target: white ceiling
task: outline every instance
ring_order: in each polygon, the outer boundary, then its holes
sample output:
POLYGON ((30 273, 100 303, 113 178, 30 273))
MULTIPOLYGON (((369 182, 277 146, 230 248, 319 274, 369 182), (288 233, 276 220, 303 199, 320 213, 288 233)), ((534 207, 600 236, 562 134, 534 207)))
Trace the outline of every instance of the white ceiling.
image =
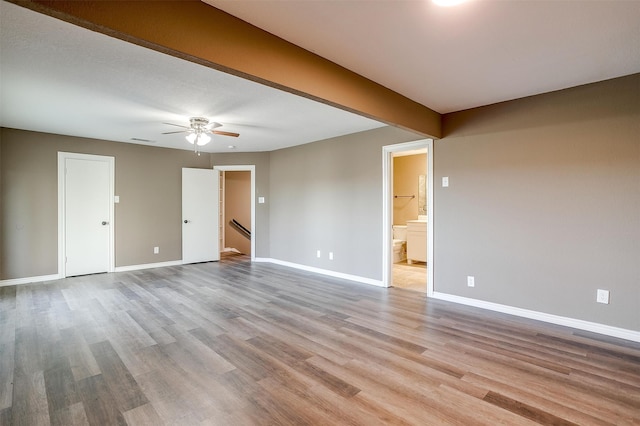
MULTIPOLYGON (((206 0, 206 2, 354 71, 439 112, 455 111, 640 72, 640 0, 473 0, 458 7, 438 8, 428 0, 206 0)), ((190 116, 203 116, 224 124, 221 130, 241 133, 239 138, 220 137, 202 150, 206 152, 227 152, 229 143, 237 146, 237 151, 267 151, 379 127, 381 123, 74 26, 1 0, 0 5, 0 126, 125 142, 135 138, 151 140, 145 144, 183 149, 191 148, 181 135, 160 135, 175 128, 161 123, 187 124, 190 116)))
POLYGON ((273 150, 384 126, 378 122, 313 101, 81 28, 3 1, 0 5, 0 126, 35 131, 181 149, 193 149, 181 134, 165 135, 160 133, 180 130, 163 122, 187 125, 191 116, 203 116, 224 125, 217 130, 241 133, 239 138, 214 136, 213 142, 199 150, 206 152, 228 152, 230 143, 240 152, 273 150), (132 141, 133 137, 154 142, 132 141))
POLYGON ((308 50, 328 59, 441 113, 446 113, 599 81, 640 72, 640 0, 472 0, 454 7, 440 7, 426 0, 202 0, 212 5, 308 50))

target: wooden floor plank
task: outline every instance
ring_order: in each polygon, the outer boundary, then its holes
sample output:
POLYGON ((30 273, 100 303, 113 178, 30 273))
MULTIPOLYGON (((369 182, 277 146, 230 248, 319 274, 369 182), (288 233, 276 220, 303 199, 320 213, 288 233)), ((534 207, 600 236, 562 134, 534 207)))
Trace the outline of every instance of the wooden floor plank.
POLYGON ((126 367, 109 341, 95 343, 90 346, 92 352, 101 371, 101 374, 115 401, 119 410, 124 412, 145 404, 149 401, 141 390, 130 372, 126 367))
POLYGON ((45 283, 0 287, 0 425, 226 425, 325 424, 348 425, 529 425, 533 424, 586 425, 640 424, 640 344, 623 340, 427 298, 423 293, 374 287, 271 264, 253 263, 245 256, 231 256, 216 262, 69 278, 45 283))

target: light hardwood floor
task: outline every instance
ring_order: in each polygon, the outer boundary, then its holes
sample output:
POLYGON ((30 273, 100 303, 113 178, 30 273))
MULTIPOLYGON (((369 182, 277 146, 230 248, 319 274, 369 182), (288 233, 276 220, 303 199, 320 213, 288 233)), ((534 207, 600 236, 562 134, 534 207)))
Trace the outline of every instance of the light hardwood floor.
POLYGON ((50 283, 0 287, 0 425, 162 425, 295 425, 448 425, 571 425, 617 425, 640 424, 640 344, 424 298, 423 294, 397 288, 383 289, 302 272, 271 264, 252 264, 240 255, 221 262, 71 278, 50 283))
POLYGON ((414 263, 410 265, 405 261, 403 262, 392 264, 393 283, 393 287, 413 290, 426 293, 427 271, 425 263, 414 263))

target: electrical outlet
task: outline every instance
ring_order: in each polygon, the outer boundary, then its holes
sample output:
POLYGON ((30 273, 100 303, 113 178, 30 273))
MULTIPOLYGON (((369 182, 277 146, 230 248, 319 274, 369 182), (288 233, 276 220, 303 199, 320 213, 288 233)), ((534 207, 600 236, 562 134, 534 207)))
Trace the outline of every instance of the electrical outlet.
POLYGON ((470 287, 475 287, 475 280, 474 276, 467 276, 467 286, 470 287))
POLYGON ((610 295, 608 290, 598 289, 597 291, 597 295, 596 300, 598 303, 609 304, 610 296, 610 295))
POLYGON ((334 256, 333 257, 333 252, 329 252, 329 260, 333 260, 334 256))
POLYGON ((321 257, 321 251, 319 250, 318 249, 316 254, 318 259, 319 258, 321 257))
POLYGON ((154 247, 153 251, 155 255, 156 254, 159 254, 159 247, 154 247))

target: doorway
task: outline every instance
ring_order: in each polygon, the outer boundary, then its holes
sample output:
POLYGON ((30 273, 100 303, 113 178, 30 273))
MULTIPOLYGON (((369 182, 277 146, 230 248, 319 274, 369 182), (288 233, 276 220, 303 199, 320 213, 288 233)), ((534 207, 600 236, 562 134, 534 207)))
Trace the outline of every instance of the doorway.
POLYGON ((222 184, 221 187, 223 192, 221 198, 221 214, 223 221, 221 228, 223 235, 221 239, 221 249, 224 254, 242 254, 250 256, 251 252, 251 175, 250 171, 225 171, 221 173, 222 184))
POLYGON ((387 146, 383 147, 383 285, 409 288, 432 294, 433 288, 433 140, 428 139, 418 141, 387 146), (403 169, 395 173, 397 177, 405 182, 394 182, 394 164, 403 169), (397 238, 394 245, 394 230, 397 238))
POLYGON ((115 157, 59 152, 58 161, 58 273, 62 277, 108 272, 112 272, 114 268, 114 174, 115 157))
POLYGON ((250 255, 251 260, 255 261, 255 244, 256 238, 255 215, 255 165, 230 165, 228 166, 214 166, 214 170, 221 172, 220 211, 220 251, 225 255, 239 253, 250 255))

